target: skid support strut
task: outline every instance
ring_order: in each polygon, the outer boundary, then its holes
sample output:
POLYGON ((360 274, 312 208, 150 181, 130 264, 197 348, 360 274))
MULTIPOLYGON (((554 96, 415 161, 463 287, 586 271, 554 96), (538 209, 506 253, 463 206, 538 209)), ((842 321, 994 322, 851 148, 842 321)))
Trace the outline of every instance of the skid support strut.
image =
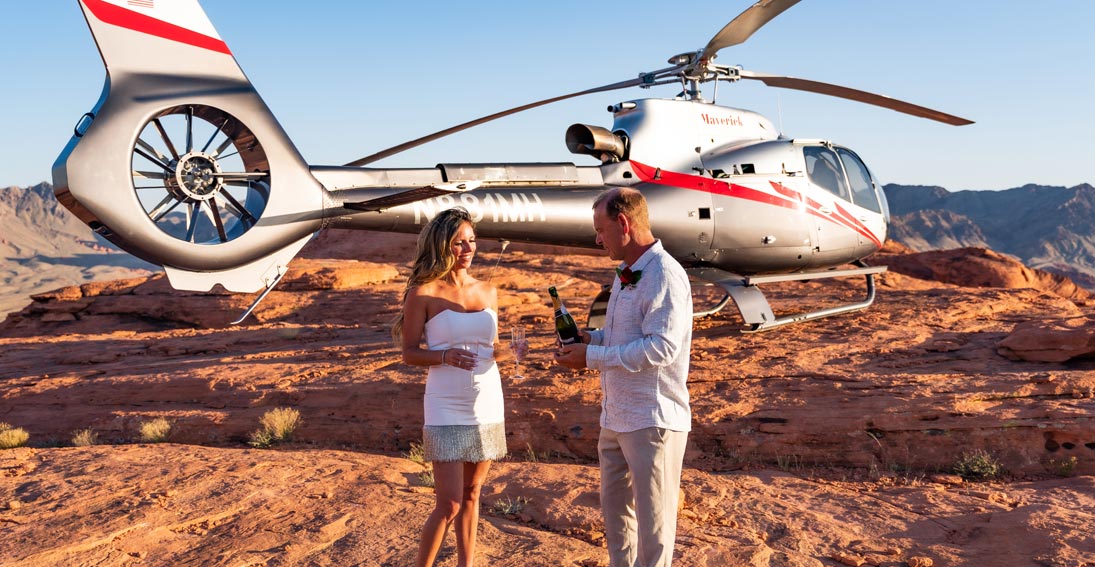
POLYGON ((690 268, 686 270, 693 279, 712 283, 721 287, 728 293, 713 309, 695 312, 697 317, 716 313, 726 305, 729 299, 733 299, 747 326, 742 332, 750 333, 771 330, 788 324, 862 310, 870 306, 875 298, 874 276, 887 270, 885 266, 870 267, 861 264, 858 268, 825 270, 761 276, 743 276, 712 268, 690 268), (800 281, 825 278, 855 276, 865 276, 866 296, 862 301, 815 311, 776 317, 758 285, 786 281, 800 281))

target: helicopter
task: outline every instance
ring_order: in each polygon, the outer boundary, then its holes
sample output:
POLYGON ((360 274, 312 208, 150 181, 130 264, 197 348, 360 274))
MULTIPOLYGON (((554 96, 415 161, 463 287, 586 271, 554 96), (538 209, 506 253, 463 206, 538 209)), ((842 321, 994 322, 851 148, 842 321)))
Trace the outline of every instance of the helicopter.
MULTIPOLYGON (((207 292, 217 284, 232 292, 261 292, 237 323, 243 321, 284 276, 292 259, 312 237, 327 228, 417 233, 437 212, 460 205, 473 214, 479 238, 570 246, 596 249, 591 209, 597 195, 611 187, 633 187, 648 199, 652 230, 697 285, 716 286, 726 293, 715 307, 695 311, 698 317, 715 313, 733 299, 749 332, 766 331, 791 323, 866 309, 875 298, 874 277, 887 268, 867 265, 863 260, 882 247, 890 217, 885 196, 874 175, 853 150, 822 139, 784 138, 769 119, 750 110, 721 106, 703 97, 702 86, 743 81, 849 99, 952 125, 972 124, 969 120, 885 96, 823 82, 752 71, 715 62, 719 50, 738 44, 800 0, 760 0, 720 29, 703 48, 670 56, 667 66, 630 79, 536 101, 454 126, 338 166, 308 165, 243 71, 197 0, 78 0, 108 73, 100 99, 78 121, 52 172, 57 199, 94 231, 134 256, 163 267, 173 288, 207 292), (564 133, 570 152, 595 159, 598 165, 580 166, 573 163, 446 163, 420 168, 377 168, 374 162, 462 130, 546 104, 599 92, 678 85, 675 97, 626 100, 610 106, 612 127, 574 123, 564 133), (850 276, 864 277, 864 300, 814 311, 776 316, 759 286, 766 283, 850 276)), ((598 327, 608 298, 607 285, 590 307, 589 327, 598 327)))

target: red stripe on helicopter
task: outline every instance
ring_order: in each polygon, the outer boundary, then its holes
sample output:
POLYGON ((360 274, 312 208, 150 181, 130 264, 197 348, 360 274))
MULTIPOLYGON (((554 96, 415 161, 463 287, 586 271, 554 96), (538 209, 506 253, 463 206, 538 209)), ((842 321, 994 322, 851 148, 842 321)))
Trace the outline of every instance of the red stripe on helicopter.
POLYGON ((636 162, 631 160, 632 167, 642 181, 720 194, 787 208, 800 208, 801 203, 775 195, 740 185, 732 184, 719 180, 664 170, 636 162))
POLYGON ((708 192, 793 209, 801 209, 806 204, 805 210, 810 214, 859 233, 877 246, 881 247, 881 242, 869 229, 838 204, 835 205, 839 214, 821 212, 822 205, 816 201, 779 183, 770 182, 771 186, 780 195, 775 195, 740 185, 695 175, 663 170, 637 162, 631 161, 632 168, 642 181, 708 192))
POLYGON ((183 27, 168 23, 137 12, 108 3, 102 0, 82 0, 85 4, 96 17, 105 23, 173 41, 225 54, 232 55, 226 43, 220 40, 183 27))
POLYGON ((774 190, 791 198, 805 201, 808 206, 807 211, 814 216, 840 224, 860 234, 881 248, 881 243, 866 226, 852 216, 853 215, 838 203, 834 203, 839 215, 821 212, 822 205, 816 201, 776 182, 769 182, 774 190))

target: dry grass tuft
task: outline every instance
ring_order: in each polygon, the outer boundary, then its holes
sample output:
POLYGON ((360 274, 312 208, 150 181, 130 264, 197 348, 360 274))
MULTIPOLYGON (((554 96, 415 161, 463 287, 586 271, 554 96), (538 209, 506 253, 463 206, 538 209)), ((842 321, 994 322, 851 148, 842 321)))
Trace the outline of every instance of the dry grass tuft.
POLYGON ((149 443, 158 443, 166 441, 171 431, 172 425, 170 421, 162 417, 158 417, 150 421, 142 422, 140 426, 140 438, 142 442, 149 443))
POLYGON ((250 444, 255 447, 262 448, 267 448, 277 443, 290 440, 294 432, 302 423, 299 411, 291 408, 276 408, 265 413, 260 420, 261 428, 252 434, 250 444))
POLYGON ((8 449, 20 447, 26 444, 29 439, 29 433, 23 429, 14 427, 6 423, 0 423, 0 449, 8 449))
POLYGON ((427 463, 425 459, 423 446, 421 443, 411 442, 408 452, 403 454, 403 457, 413 462, 426 467, 427 463))
POLYGON ((98 442, 98 435, 90 428, 81 430, 74 433, 71 439, 72 445, 76 447, 87 447, 96 445, 98 442))

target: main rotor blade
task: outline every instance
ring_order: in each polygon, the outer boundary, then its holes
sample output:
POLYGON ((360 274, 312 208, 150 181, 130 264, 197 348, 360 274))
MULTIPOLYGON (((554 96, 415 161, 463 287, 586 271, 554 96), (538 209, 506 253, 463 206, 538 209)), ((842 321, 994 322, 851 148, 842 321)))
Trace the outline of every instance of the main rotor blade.
POLYGON ((703 49, 700 59, 711 59, 722 48, 743 43, 755 32, 774 18, 798 2, 800 0, 760 0, 740 14, 717 33, 703 49))
POLYGON ((915 116, 929 119, 957 126, 973 124, 973 121, 889 97, 846 87, 815 81, 784 76, 772 75, 743 70, 739 70, 742 79, 760 80, 769 86, 811 92, 871 104, 915 116))
POLYGON ((546 99, 512 108, 451 127, 384 150, 345 164, 347 166, 362 166, 463 130, 520 112, 552 103, 585 95, 622 89, 651 83, 653 79, 665 73, 678 70, 682 66, 674 66, 649 73, 645 73, 636 78, 611 84, 546 99))

